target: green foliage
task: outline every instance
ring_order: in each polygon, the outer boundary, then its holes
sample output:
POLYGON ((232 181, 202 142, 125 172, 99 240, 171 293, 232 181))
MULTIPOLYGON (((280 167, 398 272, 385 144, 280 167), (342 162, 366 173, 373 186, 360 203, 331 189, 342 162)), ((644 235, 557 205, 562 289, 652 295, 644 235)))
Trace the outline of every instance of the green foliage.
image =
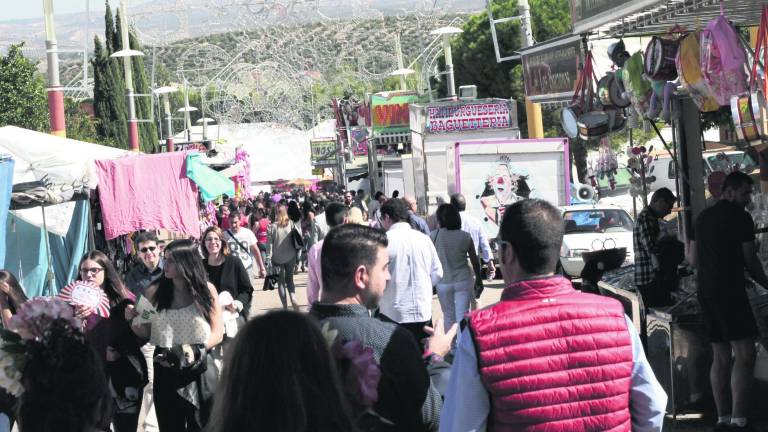
MULTIPOLYGON (((92 63, 94 78, 94 108, 96 119, 96 129, 102 142, 110 143, 121 148, 128 148, 129 141, 127 128, 128 110, 126 96, 123 59, 110 58, 113 53, 122 49, 120 33, 122 25, 119 12, 114 19, 108 2, 106 2, 105 21, 105 44, 96 36, 94 43, 94 57, 92 63)), ((146 68, 142 57, 131 57, 131 67, 135 94, 151 94, 151 85, 147 76, 146 68)), ((155 122, 139 122, 139 134, 140 150, 147 152, 153 151, 159 137, 155 122)), ((144 120, 152 118, 152 107, 150 97, 135 97, 137 119, 144 120)), ((129 32, 129 47, 141 51, 140 45, 133 34, 129 32)))
POLYGON ((77 102, 69 98, 65 98, 65 117, 67 133, 67 137, 76 140, 94 143, 111 145, 100 138, 97 128, 97 120, 93 118, 83 109, 81 104, 89 103, 89 101, 77 102))
POLYGON ((23 44, 11 45, 6 56, 0 58, 0 126, 11 125, 38 131, 49 131, 49 117, 47 103, 46 87, 43 78, 37 71, 37 64, 26 58, 21 51, 23 44))

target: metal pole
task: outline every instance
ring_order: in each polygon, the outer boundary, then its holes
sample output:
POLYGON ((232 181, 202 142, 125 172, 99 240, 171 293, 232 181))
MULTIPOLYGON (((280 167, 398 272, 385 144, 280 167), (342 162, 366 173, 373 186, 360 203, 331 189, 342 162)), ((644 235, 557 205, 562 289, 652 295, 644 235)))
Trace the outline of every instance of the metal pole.
MULTIPOLYGON (((533 103, 526 95, 525 100, 526 113, 528 129, 528 138, 544 138, 541 105, 533 103)), ((521 16, 521 40, 523 48, 531 47, 535 43, 532 32, 530 8, 528 0, 520 0, 519 5, 521 16)))
POLYGON ((187 143, 191 142, 191 121, 189 99, 189 86, 187 81, 185 79, 184 86, 184 100, 185 110, 184 115, 185 123, 185 127, 187 131, 187 143))
MULTIPOLYGON (((136 116, 136 112, 134 96, 134 90, 132 78, 132 69, 130 55, 125 55, 123 58, 126 92, 128 107, 128 121, 129 149, 132 151, 140 151, 138 132, 138 125, 136 116)), ((129 35, 129 24, 127 18, 127 0, 122 0, 120 9, 121 27, 122 49, 126 52, 130 50, 129 35)))
POLYGON ((48 87, 47 91, 51 134, 62 137, 66 137, 66 132, 64 108, 64 96, 63 89, 60 82, 59 69, 58 49, 55 33, 54 21, 53 0, 44 0, 44 18, 46 38, 46 50, 48 81, 48 87))
POLYGON ((163 94, 162 97, 163 99, 164 111, 166 122, 166 152, 171 152, 175 150, 174 145, 173 139, 172 122, 172 117, 170 107, 169 94, 163 94))
MULTIPOLYGON (((401 45, 400 37, 399 33, 396 33, 395 36, 396 52, 398 64, 398 68, 401 72, 404 68, 404 63, 401 45)), ((407 87, 405 76, 401 73, 399 76, 400 85, 400 89, 404 91, 407 87)))
POLYGON ((444 52, 446 65, 447 89, 447 96, 452 99, 455 99, 456 95, 454 74, 452 58, 452 51, 448 34, 442 34, 442 45, 444 52))

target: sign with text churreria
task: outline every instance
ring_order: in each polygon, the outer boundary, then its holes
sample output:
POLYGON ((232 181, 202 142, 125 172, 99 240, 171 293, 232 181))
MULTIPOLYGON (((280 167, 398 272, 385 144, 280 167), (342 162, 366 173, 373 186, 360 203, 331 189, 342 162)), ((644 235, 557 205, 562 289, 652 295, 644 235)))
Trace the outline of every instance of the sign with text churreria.
POLYGON ((509 103, 504 101, 477 103, 460 103, 426 107, 426 122, 425 129, 430 133, 442 133, 511 128, 511 120, 509 103))
POLYGON ((526 96, 535 102, 546 102, 571 99, 578 78, 578 66, 581 61, 581 42, 579 36, 570 36, 535 45, 521 52, 525 90, 526 96))
POLYGON ((311 164, 316 168, 329 167, 337 165, 337 144, 335 138, 319 138, 310 140, 311 156, 311 164))

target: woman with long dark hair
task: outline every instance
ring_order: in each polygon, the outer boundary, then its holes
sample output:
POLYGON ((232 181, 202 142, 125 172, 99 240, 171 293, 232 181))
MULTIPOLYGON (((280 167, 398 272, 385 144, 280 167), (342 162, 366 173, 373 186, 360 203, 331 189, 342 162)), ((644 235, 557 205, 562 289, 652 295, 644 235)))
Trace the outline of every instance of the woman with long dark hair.
POLYGON ((314 431, 319 432, 355 431, 356 429, 331 352, 316 322, 305 315, 293 312, 279 311, 260 316, 250 321, 238 335, 228 354, 228 361, 217 396, 208 432, 224 432, 254 430, 292 432, 314 431))
POLYGON ((80 332, 59 322, 53 322, 47 329, 40 340, 35 343, 35 348, 28 351, 22 379, 24 391, 20 398, 18 414, 19 430, 25 432, 96 432, 108 430, 112 412, 112 400, 107 377, 102 367, 100 357, 80 332))
POLYGON ((113 264, 105 254, 96 249, 85 254, 79 264, 79 280, 91 283, 101 288, 108 297, 110 306, 110 317, 104 320, 93 312, 86 317, 85 335, 102 360, 108 380, 114 395, 114 410, 113 424, 116 432, 136 431, 144 387, 148 381, 148 373, 146 361, 141 351, 141 341, 130 331, 130 324, 125 318, 125 309, 134 304, 137 298, 126 288, 113 264))
POLYGON ((10 272, 6 270, 0 270, 0 313, 4 329, 8 327, 8 321, 15 315, 17 310, 20 305, 27 301, 27 297, 15 276, 10 272))
MULTIPOLYGON (((132 327, 136 334, 149 340, 156 348, 154 360, 154 400, 159 427, 162 432, 180 432, 200 431, 206 424, 218 375, 218 371, 209 351, 223 341, 222 313, 215 286, 208 281, 198 245, 190 239, 172 241, 165 249, 164 276, 146 290, 146 297, 154 305, 156 312, 150 323, 132 327)), ((131 318, 136 316, 136 311, 130 310, 127 316, 131 318)))

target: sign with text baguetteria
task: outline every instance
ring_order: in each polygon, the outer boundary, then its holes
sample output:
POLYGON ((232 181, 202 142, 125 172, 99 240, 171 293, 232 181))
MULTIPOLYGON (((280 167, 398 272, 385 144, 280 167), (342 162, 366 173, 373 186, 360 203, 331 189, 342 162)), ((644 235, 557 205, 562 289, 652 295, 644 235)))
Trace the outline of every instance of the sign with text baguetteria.
POLYGON ((581 61, 581 43, 579 35, 562 38, 538 44, 521 52, 525 90, 526 96, 535 102, 546 102, 571 99, 578 77, 578 66, 581 61))
POLYGON ((426 130, 430 133, 444 133, 470 131, 494 129, 504 129, 512 127, 509 103, 508 101, 491 101, 493 102, 469 103, 457 103, 426 107, 426 130))
POLYGON ((311 162, 314 167, 320 167, 335 166, 337 163, 337 144, 335 138, 318 138, 310 140, 311 154, 311 162))

